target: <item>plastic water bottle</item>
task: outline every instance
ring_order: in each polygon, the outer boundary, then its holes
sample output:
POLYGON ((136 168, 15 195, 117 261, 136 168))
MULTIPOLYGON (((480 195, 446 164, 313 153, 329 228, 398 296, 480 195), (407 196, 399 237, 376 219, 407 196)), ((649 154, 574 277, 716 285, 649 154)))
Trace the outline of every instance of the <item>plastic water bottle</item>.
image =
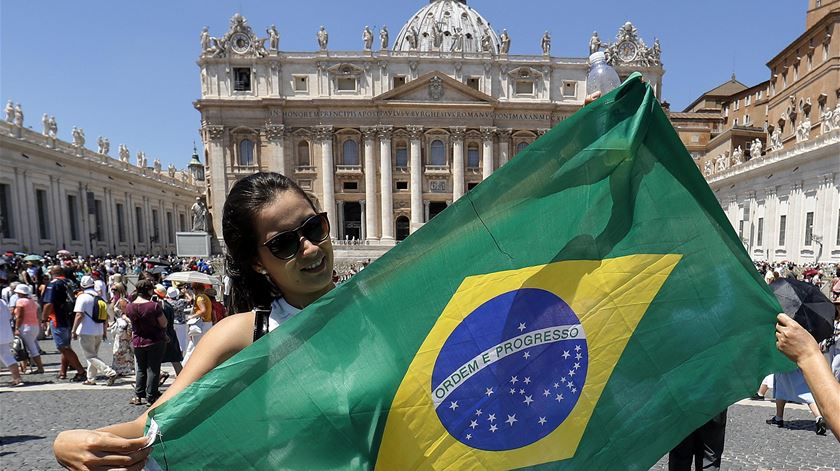
POLYGON ((587 96, 599 91, 602 96, 620 85, 621 81, 615 69, 606 62, 605 52, 598 51, 589 56, 590 70, 587 77, 586 88, 586 92, 587 96))

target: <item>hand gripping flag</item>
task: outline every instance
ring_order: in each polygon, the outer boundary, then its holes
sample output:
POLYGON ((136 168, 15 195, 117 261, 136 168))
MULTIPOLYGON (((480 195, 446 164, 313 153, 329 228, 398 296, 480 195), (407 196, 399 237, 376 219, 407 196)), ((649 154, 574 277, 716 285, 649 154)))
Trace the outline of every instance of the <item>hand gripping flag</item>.
POLYGON ((672 128, 649 87, 636 75, 612 92, 568 118, 375 263, 154 411, 151 417, 160 430, 153 457, 168 469, 374 469, 378 470, 509 469, 647 469, 690 432, 734 402, 750 394, 765 374, 793 366, 775 350, 773 328, 779 305, 757 272, 713 195, 672 128))

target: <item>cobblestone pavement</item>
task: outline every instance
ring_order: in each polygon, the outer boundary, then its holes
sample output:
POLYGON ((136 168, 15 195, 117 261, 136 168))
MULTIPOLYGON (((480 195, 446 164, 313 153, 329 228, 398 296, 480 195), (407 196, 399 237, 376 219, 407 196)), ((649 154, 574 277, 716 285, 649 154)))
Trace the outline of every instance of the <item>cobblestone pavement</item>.
MULTIPOLYGON (((96 428, 109 424, 133 419, 143 411, 142 406, 132 406, 127 403, 133 395, 131 386, 132 378, 121 378, 115 386, 85 386, 55 378, 58 360, 52 341, 41 341, 41 347, 49 353, 45 356, 47 371, 45 375, 24 375, 27 386, 19 388, 9 388, 10 378, 7 371, 0 375, 0 470, 60 470, 52 455, 51 444, 61 430, 76 428, 96 428)), ((789 405, 785 418, 788 424, 783 430, 763 422, 775 412, 772 403, 745 400, 729 408, 723 469, 752 471, 768 469, 777 470, 840 470, 840 444, 830 433, 826 436, 817 436, 813 430, 813 418, 803 406, 789 405)), ((102 344, 102 360, 110 361, 110 344, 102 344)), ((667 470, 667 458, 663 458, 652 469, 667 470)))

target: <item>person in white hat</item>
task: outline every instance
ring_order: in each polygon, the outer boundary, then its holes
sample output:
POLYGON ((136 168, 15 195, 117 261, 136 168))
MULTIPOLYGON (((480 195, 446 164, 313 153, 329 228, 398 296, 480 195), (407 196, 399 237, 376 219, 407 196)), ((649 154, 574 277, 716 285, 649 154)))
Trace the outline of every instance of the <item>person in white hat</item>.
POLYGON ((0 298, 0 364, 9 369, 12 375, 12 386, 22 386, 24 385, 17 362, 11 352, 10 346, 13 339, 13 333, 11 327, 11 314, 5 301, 0 298))
POLYGON ((40 329, 37 311, 38 307, 35 301, 31 299, 32 291, 31 286, 24 284, 20 284, 14 289, 17 296, 15 304, 12 308, 15 321, 15 335, 20 336, 24 343, 29 355, 30 359, 38 368, 34 371, 30 371, 30 373, 43 374, 44 370, 43 363, 40 354, 40 349, 37 340, 40 329))
POLYGON ((98 353, 102 340, 107 338, 108 320, 101 323, 94 322, 93 318, 98 308, 96 304, 98 295, 94 288, 95 284, 94 279, 90 276, 83 276, 80 285, 84 292, 77 297, 74 309, 75 317, 71 332, 74 339, 78 338, 88 363, 87 372, 87 378, 83 384, 90 385, 95 385, 96 376, 100 370, 108 377, 107 384, 111 387, 117 377, 117 372, 99 358, 98 353))

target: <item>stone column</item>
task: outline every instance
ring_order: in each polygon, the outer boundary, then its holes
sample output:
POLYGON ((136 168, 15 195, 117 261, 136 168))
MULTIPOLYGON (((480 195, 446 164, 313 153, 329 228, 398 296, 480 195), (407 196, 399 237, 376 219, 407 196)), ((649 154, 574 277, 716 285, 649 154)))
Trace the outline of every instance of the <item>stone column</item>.
MULTIPOLYGON (((209 169, 209 176, 211 192, 211 200, 209 203, 212 207, 213 216, 212 220, 213 224, 213 233, 223 246, 221 221, 224 203, 228 190, 224 145, 223 141, 224 135, 224 127, 220 125, 205 125, 202 130, 203 139, 208 148, 208 155, 206 164, 209 169)), ((133 219, 133 207, 129 207, 130 215, 133 219)))
POLYGON ((267 170, 280 173, 284 175, 288 175, 286 166, 285 151, 285 141, 284 137, 285 133, 285 126, 281 124, 269 124, 265 126, 265 135, 269 144, 268 146, 269 152, 267 170))
MULTIPOLYGON (((333 147, 333 130, 332 126, 318 126, 316 129, 316 134, 321 146, 321 175, 323 187, 322 190, 322 202, 323 208, 326 212, 330 221, 338 221, 337 216, 335 194, 334 168, 333 147)), ((338 229, 336 224, 331 224, 330 234, 333 239, 337 238, 338 229)))
POLYGON ((378 230, 376 208, 375 202, 376 198, 376 158, 374 148, 375 148, 376 128, 372 127, 363 127, 362 130, 364 137, 364 163, 365 185, 365 201, 372 202, 371 207, 367 209, 364 201, 362 204, 363 220, 364 222, 362 231, 365 236, 363 239, 377 239, 378 230))
POLYGON ((360 233, 360 241, 364 241, 367 240, 367 219, 366 200, 360 200, 361 214, 361 220, 366 222, 365 224, 361 224, 360 233))
POLYGON ((409 126, 408 129, 410 136, 410 230, 411 234, 424 224, 422 211, 423 203, 423 171, 421 153, 421 141, 423 128, 420 126, 409 126))
POLYGON ((428 222, 430 219, 430 201, 426 200, 423 201, 424 211, 424 222, 428 222))
POLYGON ((392 179, 391 144, 391 140, 392 126, 382 126, 377 130, 379 131, 380 151, 380 182, 381 210, 381 240, 394 240, 393 196, 392 179))
POLYGON ((499 167, 504 166, 508 161, 510 157, 510 139, 512 130, 508 128, 498 130, 499 142, 499 167))
POLYGON ((344 228, 344 202, 345 201, 341 200, 336 201, 336 206, 338 233, 338 238, 342 240, 345 239, 346 235, 344 228))
POLYGON ((791 184, 791 190, 789 200, 788 218, 786 232, 786 240, 788 249, 787 258, 796 263, 801 263, 801 252, 805 245, 804 240, 805 224, 805 200, 803 192, 803 180, 798 180, 791 184))
POLYGON ((453 146, 453 171, 452 169, 453 181, 452 188, 453 200, 458 200, 464 193, 465 186, 464 179, 465 166, 464 157, 464 146, 463 140, 466 129, 465 127, 450 127, 453 146))
POLYGON ((494 157, 493 154, 493 138, 497 128, 491 127, 483 127, 479 130, 481 131, 483 145, 482 166, 482 178, 487 179, 493 172, 494 157))

